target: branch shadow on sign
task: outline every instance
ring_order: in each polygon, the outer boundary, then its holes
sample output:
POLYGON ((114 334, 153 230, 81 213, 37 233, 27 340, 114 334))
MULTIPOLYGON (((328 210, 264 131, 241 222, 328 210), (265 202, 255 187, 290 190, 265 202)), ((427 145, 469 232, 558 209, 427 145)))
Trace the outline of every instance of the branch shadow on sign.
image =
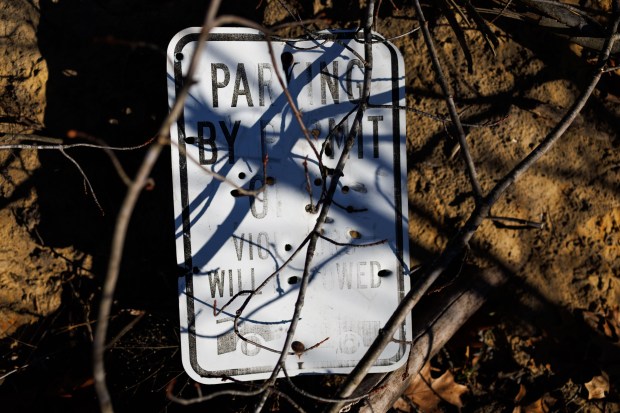
MULTIPOLYGON (((344 118, 354 113, 358 103, 351 92, 354 82, 360 91, 361 79, 352 79, 351 69, 362 68, 361 62, 347 65, 351 70, 339 77, 336 59, 343 59, 343 46, 334 44, 331 48, 317 42, 314 61, 293 63, 287 74, 288 90, 313 138, 307 142, 284 93, 280 93, 258 118, 243 114, 224 114, 213 102, 231 98, 231 109, 240 103, 249 111, 253 107, 250 86, 258 84, 261 101, 265 97, 262 71, 269 63, 258 63, 258 71, 247 71, 244 63, 236 63, 235 92, 226 94, 234 62, 211 64, 211 97, 205 85, 193 87, 177 132, 181 154, 185 151, 213 172, 226 177, 245 189, 254 190, 263 185, 262 199, 237 196, 220 181, 203 174, 203 178, 196 178, 192 172, 200 168, 181 155, 177 163, 188 170, 181 172, 180 188, 184 206, 176 211, 175 231, 177 254, 184 253, 183 278, 179 284, 179 295, 187 298, 187 329, 182 324, 182 332, 201 338, 214 338, 230 332, 233 328, 209 334, 196 330, 197 320, 206 316, 215 307, 208 297, 197 296, 195 284, 211 292, 212 299, 223 298, 227 281, 229 298, 242 290, 242 268, 237 269, 237 286, 233 281, 233 263, 247 266, 262 259, 271 262, 258 269, 258 279, 263 280, 267 274, 277 271, 314 226, 325 186, 344 146, 350 123, 344 118), (322 104, 312 107, 312 83, 320 84, 322 104), (249 232, 244 222, 252 216, 257 220, 255 233, 249 232), (345 90, 348 99, 338 100, 339 89, 345 90), (278 219, 262 221, 268 212, 278 219), (219 255, 229 244, 229 255, 219 255), (329 92, 333 103, 325 104, 329 92), (310 97, 310 103, 304 101, 304 93, 310 97), (232 269, 222 268, 224 261, 232 269), (319 172, 322 164, 326 173, 319 172)), ((357 160, 349 163, 339 184, 323 236, 336 242, 321 240, 317 250, 322 251, 310 271, 310 286, 317 286, 317 276, 332 276, 331 288, 364 289, 381 285, 373 277, 387 267, 385 274, 399 274, 400 283, 394 294, 403 294, 403 276, 409 273, 409 263, 402 259, 403 233, 407 227, 406 210, 403 218, 401 193, 404 152, 401 140, 398 109, 368 109, 362 123, 362 131, 356 138, 357 160), (362 263, 353 244, 360 244, 385 240, 397 262, 388 265, 374 260, 369 253, 362 263), (380 124, 385 113, 396 115, 391 129, 380 124), (338 273, 321 274, 329 265, 336 266, 338 273), (379 192, 381 201, 367 198, 369 194, 379 192)), ((239 320, 256 324, 287 324, 290 320, 265 318, 264 310, 299 289, 299 277, 287 277, 288 287, 282 283, 278 271, 274 296, 263 297, 257 305, 249 306, 239 320)), ((376 105, 392 104, 404 98, 401 73, 398 78, 378 77, 372 81, 375 86, 387 81, 389 87, 372 96, 372 103, 376 105)), ((283 272, 302 274, 304 248, 283 272)), ((351 311, 366 312, 368 306, 359 300, 352 303, 351 311)), ((181 62, 175 62, 175 79, 181 79, 181 62)), ((297 49, 285 44, 283 51, 294 56, 297 49)), ((237 313, 232 308, 223 313, 229 318, 237 313)), ((175 86, 177 91, 183 86, 178 80, 175 86)), ((281 314, 281 308, 275 307, 274 314, 281 314)), ((255 274, 252 266, 252 290, 255 274)), ((329 295, 337 301, 337 292, 329 295)))

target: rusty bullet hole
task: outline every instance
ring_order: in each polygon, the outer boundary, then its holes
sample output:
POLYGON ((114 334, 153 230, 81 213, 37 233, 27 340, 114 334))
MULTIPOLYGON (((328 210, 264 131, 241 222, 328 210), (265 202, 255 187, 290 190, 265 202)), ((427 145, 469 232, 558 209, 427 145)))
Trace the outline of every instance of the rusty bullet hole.
POLYGON ((148 178, 145 184, 144 189, 147 191, 152 191, 155 187, 155 182, 153 178, 148 178))
POLYGON ((360 239, 362 237, 361 233, 355 230, 350 230, 349 232, 349 236, 353 239, 360 239))
POLYGON ((324 151, 326 155, 331 157, 333 155, 333 151, 330 144, 325 147, 325 151, 324 151))
POLYGON ((294 60, 293 54, 289 52, 283 52, 281 56, 281 61, 284 68, 286 69, 288 68, 293 64, 294 60))
POLYGON ((241 196, 240 191, 237 189, 232 189, 230 193, 233 197, 237 197, 241 196))
POLYGON ((350 188, 347 186, 343 186, 341 190, 343 192, 341 193, 347 194, 349 192, 350 188))
POLYGON ((317 186, 321 186, 323 182, 321 178, 317 178, 314 180, 314 184, 317 186))
POLYGON ((191 136, 188 136, 184 138, 184 140, 186 144, 194 144, 196 138, 191 136))
POLYGON ((297 276, 291 276, 293 277, 289 277, 287 281, 289 285, 294 285, 298 283, 299 279, 297 276))
POLYGON ((312 131, 311 129, 311 134, 316 140, 320 135, 320 130, 318 129, 314 129, 312 131))
POLYGON ((281 56, 281 61, 286 77, 287 83, 290 82, 292 71, 292 67, 294 63, 294 58, 292 53, 288 52, 284 52, 281 56))
POLYGON ((238 175, 239 179, 244 179, 246 178, 246 174, 244 172, 240 172, 238 175))
POLYGON ((286 244, 284 248, 286 252, 287 251, 291 251, 292 249, 292 245, 288 244, 286 244))
POLYGON ((305 350, 305 345, 299 341, 293 341, 293 343, 291 345, 292 350, 298 355, 304 352, 305 350))
POLYGON ((392 271, 385 269, 378 271, 378 276, 381 277, 386 277, 392 274, 392 271))
POLYGON ((266 184, 272 186, 270 185, 274 185, 276 181, 274 177, 267 177, 266 180, 266 184))

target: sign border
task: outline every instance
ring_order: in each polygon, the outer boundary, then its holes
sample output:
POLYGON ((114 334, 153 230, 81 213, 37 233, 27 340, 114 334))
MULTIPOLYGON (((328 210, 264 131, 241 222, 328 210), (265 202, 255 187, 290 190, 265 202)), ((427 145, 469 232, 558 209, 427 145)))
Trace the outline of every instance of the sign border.
MULTIPOLYGON (((185 289, 187 314, 189 362, 193 371, 201 377, 210 379, 241 375, 268 373, 272 371, 274 366, 270 365, 239 369, 233 369, 214 371, 205 370, 198 362, 196 339, 194 302, 193 269, 187 164, 185 134, 184 109, 177 119, 180 176, 182 232, 185 265, 180 276, 185 278, 185 289)), ((393 120, 392 124, 393 146, 393 156, 394 172, 394 187, 395 226, 397 262, 398 303, 404 298, 404 268, 410 266, 403 262, 410 257, 403 257, 404 249, 401 172, 402 168, 400 152, 401 139, 401 111, 396 104, 392 109, 393 120)), ((180 32, 172 39, 175 41, 173 59, 175 94, 175 100, 184 85, 181 60, 177 58, 186 45, 199 39, 199 28, 190 28, 180 32)), ((386 46, 391 56, 392 72, 392 102, 400 102, 399 74, 399 66, 398 53, 394 45, 375 33, 372 33, 378 44, 386 46)), ((265 35, 257 31, 252 33, 210 32, 206 41, 239 41, 264 42, 268 41, 265 35)), ((406 326, 410 315, 399 328, 400 344, 398 352, 392 357, 375 361, 374 367, 394 365, 405 358, 409 352, 406 340, 406 326)), ((358 31, 340 31, 322 32, 315 34, 313 39, 297 39, 294 41, 315 40, 353 40, 364 41, 358 31)), ((341 365, 333 369, 354 367, 360 360, 356 360, 350 365, 341 365)), ((240 27, 223 29, 248 30, 240 27)))

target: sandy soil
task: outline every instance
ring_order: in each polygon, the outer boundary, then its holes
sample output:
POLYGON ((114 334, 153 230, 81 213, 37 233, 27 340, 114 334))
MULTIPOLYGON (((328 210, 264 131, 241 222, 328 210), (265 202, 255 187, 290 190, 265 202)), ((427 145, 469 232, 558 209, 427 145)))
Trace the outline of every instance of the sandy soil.
MULTIPOLYGON (((607 73, 587 107, 556 147, 493 207, 493 215, 538 222, 539 229, 507 222, 486 222, 475 236, 465 260, 483 266, 498 265, 511 274, 510 286, 472 320, 432 364, 443 370, 450 368, 458 381, 469 386, 464 411, 533 411, 535 404, 557 411, 619 411, 620 259, 619 139, 620 76, 607 73), (602 400, 589 400, 585 383, 605 373, 612 387, 602 400), (528 390, 525 398, 514 401, 521 384, 528 390)), ((55 410, 80 411, 93 407, 94 395, 88 364, 91 328, 115 218, 125 188, 105 154, 86 150, 70 152, 90 179, 104 214, 98 208, 73 163, 56 151, 0 151, 0 337, 2 345, 0 375, 16 371, 0 385, 0 396, 29 412, 48 402, 55 410)), ((67 131, 76 130, 114 144, 131 145, 148 141, 166 114, 165 64, 164 51, 171 36, 185 27, 199 26, 207 1, 72 1, 23 0, 2 2, 0 137, 5 142, 12 133, 35 133, 67 140, 67 131)), ((549 35, 540 28, 500 19, 492 27, 500 42, 492 51, 478 30, 463 31, 473 62, 472 72, 449 24, 429 11, 438 50, 463 120, 468 123, 468 138, 483 189, 487 191, 551 130, 582 89, 592 68, 591 52, 549 35)), ((166 405, 162 392, 167 380, 177 375, 185 382, 176 350, 176 273, 171 225, 171 197, 169 156, 164 154, 154 173, 156 188, 142 197, 131 226, 112 325, 111 337, 136 320, 135 328, 118 339, 109 356, 113 392, 127 406, 150 406, 158 412, 166 405)), ((456 141, 442 123, 430 117, 408 113, 410 232, 414 263, 421 264, 440 251, 474 208, 469 187, 459 155, 452 157, 456 141)), ((406 58, 408 104, 421 111, 446 117, 447 111, 420 32, 393 40, 406 58)), ((319 27, 357 27, 361 7, 355 1, 334 8, 331 1, 289 1, 304 19, 321 13, 333 22, 319 27)), ((414 28, 412 7, 396 0, 397 10, 387 1, 381 5, 376 30, 387 37, 397 36, 414 28)), ((224 9, 272 25, 291 20, 276 0, 266 0, 255 10, 224 9)), ((142 159, 143 150, 119 156, 130 175, 142 159)), ((449 412, 452 407, 444 402, 439 408, 449 412)))

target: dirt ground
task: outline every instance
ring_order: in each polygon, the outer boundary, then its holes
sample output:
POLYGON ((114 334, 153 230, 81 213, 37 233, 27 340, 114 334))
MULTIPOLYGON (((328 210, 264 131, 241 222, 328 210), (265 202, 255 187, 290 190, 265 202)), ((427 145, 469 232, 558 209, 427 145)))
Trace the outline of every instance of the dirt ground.
MULTIPOLYGON (((506 221, 486 221, 473 239, 465 261, 482 266, 498 265, 510 275, 510 282, 460 331, 432 362, 433 374, 450 370, 457 382, 467 386, 461 410, 475 412, 620 412, 620 195, 620 73, 606 73, 588 105, 559 143, 493 207, 493 216, 517 218, 537 223, 534 227, 506 221)), ((79 148, 69 153, 89 178, 100 208, 73 162, 58 151, 0 150, 0 402, 11 411, 96 411, 90 364, 92 331, 115 218, 126 189, 105 152, 79 148)), ((209 1, 7 0, 0 2, 0 141, 12 141, 15 134, 32 134, 68 141, 74 130, 112 145, 132 146, 150 140, 167 113, 165 48, 175 32, 200 24, 209 1)), ((492 51, 482 34, 458 16, 473 61, 470 72, 466 56, 448 22, 433 7, 427 16, 461 116, 467 124, 468 139, 484 191, 488 191, 554 127, 585 85, 593 66, 593 53, 525 22, 501 18, 490 24, 499 41, 492 51)), ((108 353, 109 379, 119 411, 141 408, 145 411, 187 411, 165 400, 165 387, 173 377, 189 394, 194 387, 182 370, 178 350, 177 291, 169 153, 164 153, 154 172, 155 188, 142 196, 132 220, 109 335, 113 342, 108 353)), ((407 113, 410 239, 414 264, 422 264, 440 252, 474 208, 470 188, 450 130, 432 117, 407 113)), ((407 104, 421 111, 447 117, 447 110, 420 31, 392 40, 405 57, 407 104)), ((317 1, 288 1, 302 18, 323 17, 318 28, 357 27, 363 8, 356 2, 317 1)), ((376 30, 389 39, 415 28, 413 7, 407 1, 381 2, 376 30)), ((277 0, 264 0, 242 10, 225 4, 221 13, 237 14, 272 26, 292 19, 277 0)), ((129 176, 136 172, 145 150, 118 154, 129 176)), ((329 390, 332 380, 302 378, 299 383, 329 390)), ((252 401, 231 400, 221 411, 243 411, 252 401)), ((439 401, 435 411, 457 411, 450 402, 439 401)), ((286 412, 286 403, 275 400, 272 407, 286 412)), ((608 3, 586 5, 605 12, 608 3)))

